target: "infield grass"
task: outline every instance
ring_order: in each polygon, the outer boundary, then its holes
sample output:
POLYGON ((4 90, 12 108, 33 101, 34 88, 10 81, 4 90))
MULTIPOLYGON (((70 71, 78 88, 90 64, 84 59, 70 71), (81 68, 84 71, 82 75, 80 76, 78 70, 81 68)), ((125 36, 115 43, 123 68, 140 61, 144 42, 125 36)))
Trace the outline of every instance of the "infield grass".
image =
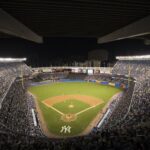
POLYGON ((69 113, 76 113, 80 111, 89 107, 91 106, 81 101, 73 99, 70 99, 63 102, 60 102, 53 105, 53 107, 57 109, 66 114, 69 113))

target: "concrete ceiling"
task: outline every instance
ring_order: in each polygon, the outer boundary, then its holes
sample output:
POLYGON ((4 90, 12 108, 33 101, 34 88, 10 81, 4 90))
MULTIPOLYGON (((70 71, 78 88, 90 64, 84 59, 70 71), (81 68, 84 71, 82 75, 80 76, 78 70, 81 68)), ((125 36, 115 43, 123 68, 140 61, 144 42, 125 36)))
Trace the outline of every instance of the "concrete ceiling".
POLYGON ((144 0, 138 1, 140 0, 68 0, 26 0, 0 0, 0 7, 12 16, 25 25, 33 31, 39 35, 45 37, 95 37, 93 38, 101 37, 116 30, 121 28, 138 20, 149 15, 150 15, 150 1, 144 0))

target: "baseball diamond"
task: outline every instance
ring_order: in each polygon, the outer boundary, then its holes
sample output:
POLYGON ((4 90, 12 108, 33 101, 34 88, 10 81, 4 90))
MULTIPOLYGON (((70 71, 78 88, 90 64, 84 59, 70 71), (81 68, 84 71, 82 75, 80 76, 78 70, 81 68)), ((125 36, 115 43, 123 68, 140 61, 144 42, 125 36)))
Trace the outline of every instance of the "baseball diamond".
POLYGON ((29 91, 34 95, 37 106, 37 110, 40 121, 41 127, 46 136, 51 137, 59 138, 64 137, 69 137, 88 134, 98 123, 103 115, 112 97, 118 93, 122 92, 122 90, 108 85, 102 85, 97 83, 85 82, 56 82, 58 83, 53 83, 37 86, 29 87, 29 91), (67 128, 69 125, 69 132, 67 132, 67 128))

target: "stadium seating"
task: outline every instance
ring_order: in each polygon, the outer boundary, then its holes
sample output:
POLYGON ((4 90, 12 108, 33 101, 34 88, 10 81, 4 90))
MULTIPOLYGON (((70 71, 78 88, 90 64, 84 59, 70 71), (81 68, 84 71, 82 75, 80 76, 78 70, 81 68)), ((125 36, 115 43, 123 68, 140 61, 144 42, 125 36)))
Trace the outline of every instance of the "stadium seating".
POLYGON ((25 76, 29 76, 32 73, 30 69, 26 64, 20 63, 0 63, 0 103, 1 107, 0 112, 0 122, 2 129, 8 130, 11 132, 25 133, 29 132, 28 127, 27 108, 26 97, 25 92, 26 94, 26 88, 22 86, 22 83, 18 81, 17 81, 19 76, 20 78, 22 73, 24 77, 25 76))
POLYGON ((150 91, 149 93, 148 88, 150 84, 150 80, 146 79, 148 80, 144 80, 141 82, 136 83, 133 94, 132 99, 132 104, 131 102, 129 109, 130 107, 129 111, 125 117, 124 122, 121 124, 124 126, 137 126, 141 125, 139 126, 149 125, 150 117, 149 119, 150 113, 150 91))
POLYGON ((31 73, 31 70, 26 64, 22 63, 0 63, 0 85, 1 83, 0 90, 0 106, 2 102, 9 89, 11 85, 15 79, 15 78, 24 75, 22 76, 27 76, 31 75, 32 71, 31 73))
POLYGON ((150 78, 150 61, 146 60, 119 60, 113 68, 112 73, 114 74, 129 75, 132 77, 140 79, 146 78, 150 78))
POLYGON ((34 81, 39 81, 52 80, 57 80, 65 78, 68 74, 69 73, 60 72, 56 72, 58 73, 38 73, 36 77, 35 76, 34 81))
POLYGON ((69 73, 67 77, 65 78, 72 80, 72 79, 77 80, 84 80, 86 76, 86 74, 82 73, 69 73))

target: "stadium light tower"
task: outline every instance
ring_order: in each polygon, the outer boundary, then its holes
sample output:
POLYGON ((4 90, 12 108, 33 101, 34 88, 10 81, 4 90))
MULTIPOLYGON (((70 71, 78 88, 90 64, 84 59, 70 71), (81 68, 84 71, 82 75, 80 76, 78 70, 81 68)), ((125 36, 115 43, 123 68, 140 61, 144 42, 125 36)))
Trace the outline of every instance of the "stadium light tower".
POLYGON ((23 62, 27 60, 27 58, 0 58, 0 62, 4 62, 2 63, 7 62, 5 63, 10 62, 23 62))
POLYGON ((121 60, 150 60, 150 55, 141 55, 137 56, 117 56, 116 59, 121 60))

